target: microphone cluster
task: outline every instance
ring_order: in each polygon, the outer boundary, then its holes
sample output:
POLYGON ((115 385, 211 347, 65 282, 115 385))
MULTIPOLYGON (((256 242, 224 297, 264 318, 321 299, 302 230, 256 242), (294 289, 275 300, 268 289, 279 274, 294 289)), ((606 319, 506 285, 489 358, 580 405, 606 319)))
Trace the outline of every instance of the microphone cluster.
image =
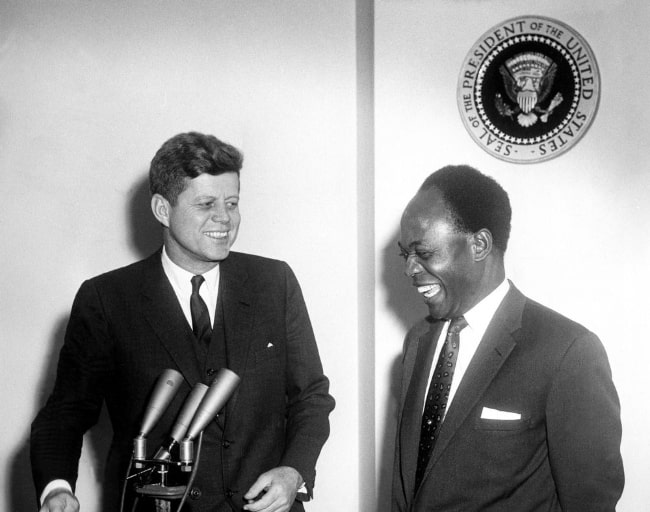
POLYGON ((240 383, 240 377, 229 369, 222 368, 217 373, 210 386, 198 382, 188 395, 167 438, 158 449, 152 459, 147 459, 147 437, 158 422, 179 390, 183 377, 178 371, 171 369, 164 370, 157 380, 144 413, 139 432, 133 442, 133 469, 144 470, 127 477, 127 480, 148 473, 147 468, 152 472, 156 466, 161 480, 154 485, 146 484, 140 486, 136 491, 142 494, 148 494, 152 486, 157 497, 165 495, 166 477, 169 465, 179 465, 182 472, 196 471, 198 463, 198 453, 195 460, 194 442, 208 425, 221 411, 240 383), (172 454, 178 448, 178 460, 174 462, 172 454))

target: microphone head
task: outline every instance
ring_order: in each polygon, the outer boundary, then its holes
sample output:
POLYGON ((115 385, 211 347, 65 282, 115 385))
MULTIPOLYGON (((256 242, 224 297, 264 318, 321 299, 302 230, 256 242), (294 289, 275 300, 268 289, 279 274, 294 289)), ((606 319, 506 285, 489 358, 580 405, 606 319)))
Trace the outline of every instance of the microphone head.
POLYGON ((171 459, 171 451, 183 438, 203 398, 208 390, 208 386, 202 383, 196 383, 192 390, 186 399, 167 439, 155 454, 154 459, 164 461, 171 459))
POLYGON ((202 383, 197 383, 192 390, 186 400, 178 416, 170 434, 170 438, 177 442, 180 442, 187 431, 194 416, 209 388, 208 386, 202 383))
POLYGON ((218 372, 200 404, 198 409, 187 431, 185 440, 191 440, 197 437, 214 418, 225 405, 239 384, 241 379, 237 374, 226 368, 222 368, 218 372))
POLYGON ((165 369, 158 378, 154 387, 146 409, 144 413, 139 435, 142 439, 147 436, 159 420, 171 401, 179 390, 183 377, 178 371, 171 369, 165 369))

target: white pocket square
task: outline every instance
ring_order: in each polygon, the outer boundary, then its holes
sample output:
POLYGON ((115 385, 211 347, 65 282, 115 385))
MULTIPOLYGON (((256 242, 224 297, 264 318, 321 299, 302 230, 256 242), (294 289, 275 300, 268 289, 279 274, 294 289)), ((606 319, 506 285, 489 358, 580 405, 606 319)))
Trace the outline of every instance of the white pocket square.
POLYGON ((266 347, 266 348, 270 348, 274 346, 275 345, 271 342, 269 342, 266 347))
POLYGON ((487 407, 483 407, 481 415, 481 419, 500 420, 520 420, 522 414, 518 413, 498 410, 487 407))

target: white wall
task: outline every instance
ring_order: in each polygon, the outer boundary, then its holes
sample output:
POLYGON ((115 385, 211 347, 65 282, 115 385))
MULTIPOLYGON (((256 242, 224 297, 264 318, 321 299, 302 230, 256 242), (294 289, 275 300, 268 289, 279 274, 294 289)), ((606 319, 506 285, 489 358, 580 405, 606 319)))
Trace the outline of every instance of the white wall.
POLYGON ((648 403, 650 384, 649 321, 647 291, 650 281, 650 245, 646 236, 650 222, 650 173, 647 154, 650 106, 643 93, 647 77, 650 11, 646 0, 592 1, 541 0, 533 4, 514 1, 380 0, 375 7, 376 186, 375 207, 377 284, 376 311, 376 405, 379 501, 387 501, 394 429, 394 389, 390 387, 397 374, 395 365, 407 326, 426 311, 402 275, 394 239, 402 209, 427 175, 447 163, 468 163, 495 177, 509 192, 513 208, 513 229, 506 263, 509 275, 524 293, 586 325, 600 336, 607 350, 622 404, 623 436, 622 448, 627 482, 618 510, 625 512, 645 511, 650 501, 650 456, 648 403), (561 157, 540 164, 518 165, 497 160, 476 145, 465 130, 456 105, 456 82, 464 56, 484 32, 508 18, 530 14, 547 16, 569 24, 589 42, 599 64, 602 83, 601 103, 593 125, 580 142, 561 157))
MULTIPOLYGON (((202 0, 181 2, 140 0, 132 1, 0 1, 0 262, 0 321, 3 351, 0 438, 0 510, 22 511, 35 510, 26 443, 31 420, 51 389, 57 356, 72 298, 83 279, 141 258, 157 247, 160 235, 149 214, 145 179, 149 161, 162 142, 180 131, 195 130, 212 133, 242 148, 246 156, 242 179, 242 225, 235 249, 288 260, 301 281, 337 407, 331 417, 332 433, 320 459, 312 512, 336 510, 342 501, 355 511, 359 498, 359 362, 357 356, 356 136, 357 122, 355 3, 345 0, 323 2, 202 0)), ((108 430, 105 422, 86 437, 78 492, 84 512, 99 511, 98 483, 108 430)))

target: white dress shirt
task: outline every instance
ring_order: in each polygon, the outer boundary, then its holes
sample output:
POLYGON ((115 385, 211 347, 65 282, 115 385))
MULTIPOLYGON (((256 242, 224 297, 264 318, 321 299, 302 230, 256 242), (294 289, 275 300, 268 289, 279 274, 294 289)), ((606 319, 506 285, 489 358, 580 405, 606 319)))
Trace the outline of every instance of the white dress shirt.
MULTIPOLYGON (((164 247, 163 247, 161 259, 164 272, 172 286, 180 304, 184 314, 191 328, 192 326, 190 300, 192 289, 191 280, 194 275, 174 263, 168 256, 164 247)), ((214 321, 217 301, 220 275, 219 265, 216 265, 213 269, 203 274, 205 281, 199 289, 199 294, 206 304, 210 317, 211 325, 214 325, 214 321)))
MULTIPOLYGON (((510 288, 509 281, 505 279, 489 295, 464 314, 464 318, 469 324, 459 333, 460 345, 445 414, 448 411, 457 390, 485 332, 497 309, 510 288)), ((438 339, 428 380, 427 391, 431 381, 437 361, 451 321, 446 321, 438 339)), ((424 402, 422 407, 424 411, 424 402)))

